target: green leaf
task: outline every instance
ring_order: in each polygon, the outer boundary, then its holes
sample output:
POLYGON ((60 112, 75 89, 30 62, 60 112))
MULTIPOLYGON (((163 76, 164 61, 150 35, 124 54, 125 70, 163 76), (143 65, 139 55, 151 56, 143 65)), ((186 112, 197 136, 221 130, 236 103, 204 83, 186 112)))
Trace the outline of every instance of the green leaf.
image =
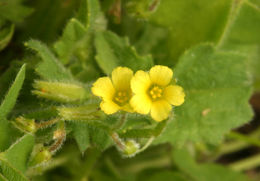
POLYGON ((74 123, 70 123, 68 126, 72 129, 72 133, 74 138, 76 141, 78 146, 81 153, 84 153, 89 146, 95 147, 100 150, 104 150, 108 148, 111 144, 112 142, 109 135, 108 135, 107 131, 105 131, 99 128, 97 128, 86 123, 82 122, 75 123, 74 121, 74 123))
POLYGON ((96 146, 98 149, 103 150, 104 150, 110 146, 112 142, 110 137, 107 132, 98 128, 92 127, 94 126, 89 126, 89 135, 91 135, 91 145, 96 146))
MULTIPOLYGON (((64 119, 72 121, 68 125, 72 131, 73 136, 77 143, 81 152, 84 153, 86 149, 90 146, 92 146, 96 147, 101 150, 105 150, 107 148, 111 145, 111 141, 110 137, 108 133, 110 129, 109 124, 110 126, 112 122, 114 123, 116 118, 114 116, 108 117, 105 119, 101 119, 101 121, 97 120, 91 120, 91 118, 87 118, 85 121, 84 114, 82 118, 83 113, 79 114, 80 113, 80 109, 78 108, 74 108, 74 109, 79 111, 74 118, 73 119, 73 115, 71 118, 68 117, 64 119), (81 117, 77 118, 77 114, 81 117)), ((86 114, 88 114, 88 110, 85 109, 86 114)), ((65 109, 67 108, 62 108, 65 109)))
POLYGON ((39 54, 42 59, 42 62, 39 63, 36 69, 36 71, 39 75, 48 80, 56 80, 58 81, 73 80, 73 78, 71 74, 56 58, 53 54, 48 48, 47 46, 38 41, 34 40, 31 40, 27 42, 26 41, 25 45, 34 50, 39 54))
MULTIPOLYGON (((70 62, 70 60, 75 52, 76 51, 80 48, 86 46, 86 42, 85 37, 87 31, 85 27, 77 20, 73 18, 68 22, 68 23, 66 27, 60 40, 54 44, 54 47, 56 51, 59 56, 62 63, 66 64, 70 62)), ((83 52, 82 52, 79 54, 88 54, 83 52)), ((86 50, 83 51, 87 52, 86 50)))
POLYGON ((200 0, 194 1, 190 0, 188 1, 178 0, 162 0, 156 12, 150 17, 150 21, 159 25, 166 27, 170 32, 167 43, 167 47, 170 51, 171 59, 165 60, 164 64, 171 66, 175 64, 178 58, 184 51, 192 46, 197 44, 201 42, 216 42, 222 34, 227 18, 229 14, 229 10, 231 6, 231 0, 220 0, 216 1, 200 0))
POLYGON ((77 17, 79 20, 72 18, 68 23, 63 32, 62 38, 53 45, 62 63, 68 65, 72 72, 74 76, 81 80, 85 82, 96 79, 99 75, 99 71, 94 58, 94 48, 93 46, 94 32, 98 30, 102 30, 106 28, 106 23, 102 12, 99 6, 99 1, 95 0, 83 0, 77 17))
MULTIPOLYGON (((160 59, 161 57, 165 56, 167 49, 164 47, 163 42, 164 41, 168 39, 168 31, 164 28, 153 25, 147 23, 142 27, 142 31, 141 36, 139 30, 136 34, 134 38, 136 42, 135 45, 137 51, 141 53, 139 54, 147 54, 151 52, 153 53, 153 56, 156 61, 156 58, 160 59), (164 51, 164 53, 161 52, 164 51), (157 52, 158 50, 158 54, 157 52)), ((128 28, 129 31, 134 31, 130 28, 128 28)))
POLYGON ((218 51, 212 46, 207 44, 203 44, 188 51, 181 57, 175 69, 175 77, 179 80, 178 84, 182 86, 186 95, 184 104, 174 109, 175 119, 169 123, 162 135, 158 138, 157 142, 170 142, 173 144, 181 145, 188 141, 195 142, 203 142, 213 144, 219 144, 225 133, 246 123, 252 118, 252 111, 248 101, 251 94, 251 83, 248 77, 245 57, 235 53, 218 51))
POLYGON ((153 60, 151 56, 150 55, 146 56, 139 56, 136 51, 133 47, 129 45, 128 39, 124 38, 121 38, 115 34, 111 32, 107 31, 103 32, 99 32, 96 34, 95 45, 97 50, 97 54, 96 58, 97 62, 100 67, 106 74, 110 74, 115 67, 120 66, 125 66, 130 68, 134 70, 135 71, 142 69, 142 70, 146 70, 150 68, 153 64, 153 60))
POLYGON ((25 65, 23 65, 17 75, 15 80, 13 84, 9 90, 2 103, 0 107, 0 119, 2 119, 6 118, 7 114, 11 111, 14 106, 20 90, 22 88, 23 82, 25 78, 25 65))
POLYGON ((191 156, 187 151, 188 150, 174 150, 173 154, 173 158, 178 168, 185 173, 192 179, 190 180, 199 181, 220 181, 218 180, 225 181, 249 181, 249 180, 246 176, 241 173, 233 171, 230 169, 226 167, 216 164, 213 163, 199 164, 196 163, 191 156))
POLYGON ((80 9, 77 15, 77 20, 78 18, 80 22, 84 24, 88 31, 99 30, 104 30, 106 26, 106 22, 104 18, 104 16, 100 8, 100 5, 98 0, 82 0, 82 2, 80 8, 80 9))
POLYGON ((23 0, 0 0, 0 18, 1 18, 14 22, 20 22, 26 17, 31 14, 33 10, 32 9, 27 7, 21 4, 23 0))
POLYGON ((21 172, 15 168, 6 161, 2 159, 1 158, 0 156, 0 165, 2 173, 5 177, 7 180, 12 181, 29 181, 29 179, 25 177, 26 176, 21 173, 23 172, 21 172))
POLYGON ((73 124, 72 122, 73 135, 76 141, 81 152, 84 153, 86 150, 90 145, 90 140, 89 127, 88 125, 84 123, 80 123, 80 122, 78 123, 74 122, 73 124))
POLYGON ((34 10, 33 14, 27 18, 25 22, 25 26, 23 26, 23 30, 24 40, 28 40, 28 38, 36 38, 42 41, 50 43, 57 40, 58 35, 59 36, 62 29, 69 19, 75 14, 75 10, 79 5, 79 0, 74 1, 54 0, 56 1, 50 0, 45 0, 43 1, 33 1, 28 3, 32 6, 33 6, 34 10))
POLYGON ((229 20, 229 24, 226 25, 224 33, 223 33, 219 43, 217 44, 223 49, 230 48, 229 45, 234 43, 239 44, 245 43, 248 44, 248 43, 253 44, 260 44, 260 36, 259 32, 260 26, 259 22, 260 20, 260 8, 256 5, 247 1, 241 1, 237 6, 235 10, 234 11, 233 16, 231 16, 229 20))
POLYGON ((260 32, 259 34, 260 26, 260 7, 254 4, 249 1, 241 1, 237 6, 233 13, 235 17, 230 17, 228 23, 225 28, 225 30, 217 46, 222 50, 226 50, 238 52, 247 56, 249 69, 253 76, 256 85, 255 85, 258 90, 260 90, 260 70, 259 72, 260 66, 260 32))
POLYGON ((20 90, 22 88, 23 82, 25 78, 25 65, 23 65, 20 70, 15 79, 15 80, 1 104, 0 109, 0 150, 1 150, 3 146, 9 138, 8 131, 9 131, 9 127, 8 122, 6 119, 7 116, 10 111, 11 111, 15 104, 20 90))
POLYGON ((16 167, 15 168, 24 173, 26 171, 27 167, 27 162, 31 152, 34 145, 34 136, 29 134, 25 135, 21 138, 15 143, 7 150, 3 153, 2 154, 3 158, 7 161, 12 165, 16 167))
POLYGON ((15 28, 14 24, 10 24, 8 27, 1 29, 0 30, 0 51, 4 49, 7 46, 11 39, 13 35, 14 31, 14 26, 15 28))

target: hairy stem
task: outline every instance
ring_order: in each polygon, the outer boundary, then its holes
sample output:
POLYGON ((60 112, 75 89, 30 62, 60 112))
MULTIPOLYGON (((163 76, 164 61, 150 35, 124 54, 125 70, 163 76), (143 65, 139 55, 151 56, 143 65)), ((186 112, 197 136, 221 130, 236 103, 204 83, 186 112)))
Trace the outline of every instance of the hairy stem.
POLYGON ((38 123, 36 123, 36 128, 38 129, 42 129, 48 127, 57 123, 60 119, 61 118, 55 118, 47 121, 43 121, 38 123))
POLYGON ((113 131, 116 130, 120 129, 125 123, 126 121, 127 114, 126 113, 122 113, 121 117, 116 124, 112 129, 113 131))

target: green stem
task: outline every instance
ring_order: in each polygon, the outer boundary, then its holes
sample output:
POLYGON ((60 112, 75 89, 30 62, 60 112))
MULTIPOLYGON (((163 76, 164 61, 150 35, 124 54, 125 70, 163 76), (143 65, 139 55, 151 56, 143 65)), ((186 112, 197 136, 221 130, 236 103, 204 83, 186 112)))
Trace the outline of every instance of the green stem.
POLYGON ((116 132, 112 132, 110 135, 112 139, 116 145, 120 150, 125 150, 125 145, 119 137, 117 133, 116 132))
POLYGON ((221 146, 219 151, 218 158, 221 155, 229 154, 230 153, 240 150, 247 148, 249 145, 250 147, 250 144, 246 142, 236 141, 235 142, 229 143, 227 143, 221 146))
POLYGON ((258 154, 253 156, 252 156, 248 158, 238 161, 229 165, 230 168, 237 171, 249 170, 256 167, 260 165, 260 154, 258 154))
POLYGON ((120 119, 112 129, 112 131, 120 129, 125 123, 126 122, 126 118, 127 114, 125 112, 123 113, 122 114, 120 119))
POLYGON ((120 172, 113 162, 109 157, 106 157, 105 159, 105 163, 108 168, 115 177, 119 179, 122 179, 122 176, 120 172))
POLYGON ((143 170, 151 168, 163 168, 171 166, 172 162, 168 155, 163 155, 155 158, 143 161, 125 165, 125 167, 122 167, 122 171, 129 174, 130 173, 138 173, 142 171, 143 170))
POLYGON ((99 157, 101 153, 101 151, 96 148, 89 148, 86 153, 85 155, 86 155, 84 162, 81 166, 82 173, 79 177, 81 178, 78 180, 90 180, 88 179, 96 162, 99 157))
POLYGON ((140 150, 138 150, 136 154, 138 154, 142 152, 148 148, 151 144, 155 138, 153 137, 152 136, 140 150))
POLYGON ((233 0, 231 5, 230 10, 226 24, 223 30, 222 34, 219 39, 216 47, 219 48, 221 47, 227 38, 228 35, 230 31, 230 29, 233 24, 237 14, 238 13, 242 3, 243 3, 243 0, 233 0))
POLYGON ((54 119, 46 121, 41 121, 43 122, 36 123, 36 128, 39 129, 48 128, 46 127, 52 126, 52 125, 57 123, 60 119, 61 118, 54 118, 54 119))
POLYGON ((231 138, 243 141, 252 145, 260 147, 260 142, 259 140, 252 137, 251 135, 247 136, 240 133, 235 132, 231 132, 228 136, 230 138, 231 138))
POLYGON ((234 132, 228 133, 230 134, 226 136, 231 139, 233 139, 237 140, 230 143, 226 143, 221 146, 217 155, 216 158, 220 157, 222 155, 227 154, 238 151, 239 150, 246 148, 252 145, 260 147, 260 141, 258 140, 260 135, 260 128, 254 131, 254 132, 249 135, 244 135, 240 133, 234 132))
POLYGON ((51 154, 55 154, 61 147, 64 142, 65 142, 66 138, 65 122, 63 120, 58 122, 57 129, 54 133, 53 138, 56 141, 48 148, 50 149, 48 149, 51 154))
POLYGON ((161 122, 156 125, 156 127, 149 129, 134 129, 128 130, 124 132, 120 132, 119 135, 122 138, 147 138, 156 137, 160 135, 166 126, 168 121, 168 119, 166 120, 161 122))

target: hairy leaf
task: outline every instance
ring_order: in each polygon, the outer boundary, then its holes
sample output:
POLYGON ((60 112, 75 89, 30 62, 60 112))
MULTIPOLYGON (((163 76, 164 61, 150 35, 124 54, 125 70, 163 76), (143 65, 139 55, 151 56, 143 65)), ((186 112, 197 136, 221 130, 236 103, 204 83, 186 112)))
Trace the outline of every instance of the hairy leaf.
POLYGON ((252 111, 248 102, 248 100, 251 94, 251 83, 248 77, 245 58, 241 55, 227 52, 216 51, 213 46, 205 44, 196 47, 186 52, 180 59, 175 69, 175 77, 180 81, 177 83, 183 87, 186 95, 184 104, 174 110, 175 116, 174 114, 175 119, 169 123, 164 133, 158 138, 157 142, 163 142, 168 141, 174 144, 181 145, 187 141, 198 142, 204 142, 214 144, 220 143, 224 134, 231 130, 248 122, 252 117, 252 111))
POLYGON ((253 76, 255 83, 255 87, 260 90, 260 35, 259 31, 260 29, 260 9, 259 5, 251 3, 250 1, 240 1, 236 7, 234 7, 233 14, 229 19, 224 32, 217 46, 222 50, 227 50, 237 52, 247 56, 249 69, 253 76))
POLYGON ((95 45, 97 50, 97 54, 96 58, 97 62, 102 70, 107 74, 111 74, 112 71, 115 67, 120 66, 125 66, 130 68, 134 70, 135 71, 142 69, 142 70, 146 70, 150 68, 153 64, 153 60, 151 56, 150 55, 146 56, 139 56, 136 51, 135 48, 130 46, 127 38, 121 38, 115 34, 111 32, 107 31, 104 32, 100 32, 96 34, 95 45))
POLYGON ((0 109, 0 151, 4 145, 9 138, 8 136, 9 126, 8 122, 6 118, 9 112, 11 111, 15 104, 20 90, 22 88, 23 82, 25 78, 25 66, 24 64, 17 75, 15 80, 1 104, 0 109))
POLYGON ((104 16, 100 8, 100 5, 98 0, 82 0, 82 5, 81 3, 80 9, 77 15, 77 20, 78 18, 80 22, 83 23, 88 30, 89 31, 97 30, 101 30, 105 29, 106 25, 106 20, 105 22, 104 16))
POLYGON ((29 134, 25 135, 14 143, 11 147, 2 154, 4 159, 7 161, 17 169, 22 172, 25 172, 27 168, 27 162, 30 154, 34 145, 34 137, 35 136, 29 134))
POLYGON ((89 126, 86 124, 78 122, 80 123, 78 123, 74 122, 76 123, 71 123, 73 124, 72 127, 73 131, 73 135, 76 141, 81 152, 84 153, 86 150, 90 145, 90 139, 89 126))
POLYGON ((25 177, 25 175, 7 162, 8 161, 3 160, 0 156, 0 165, 2 172, 2 173, 5 177, 7 180, 12 181, 29 181, 29 179, 25 177))
MULTIPOLYGON (((86 32, 87 32, 85 27, 77 20, 73 18, 68 22, 68 23, 63 33, 62 37, 54 46, 61 60, 61 62, 65 64, 69 63, 70 60, 74 52, 80 48, 85 46, 86 44, 85 38, 86 32)), ((86 53, 82 52, 83 54, 87 54, 87 51, 89 50, 84 50, 86 51, 86 53)))
POLYGON ((45 79, 50 80, 56 80, 60 81, 73 80, 73 78, 71 74, 56 58, 53 54, 48 48, 47 46, 38 41, 34 40, 27 41, 25 45, 34 50, 39 54, 42 59, 42 62, 39 63, 36 69, 37 73, 45 79))
POLYGON ((202 42, 216 42, 222 34, 229 12, 231 5, 232 0, 220 0, 216 1, 200 0, 194 1, 190 0, 186 1, 180 0, 162 0, 159 6, 157 11, 151 16, 150 21, 157 24, 161 25, 165 27, 169 30, 170 34, 167 42, 167 49, 171 49, 170 50, 171 59, 165 60, 164 64, 171 66, 175 64, 178 58, 184 51, 192 46, 202 42))

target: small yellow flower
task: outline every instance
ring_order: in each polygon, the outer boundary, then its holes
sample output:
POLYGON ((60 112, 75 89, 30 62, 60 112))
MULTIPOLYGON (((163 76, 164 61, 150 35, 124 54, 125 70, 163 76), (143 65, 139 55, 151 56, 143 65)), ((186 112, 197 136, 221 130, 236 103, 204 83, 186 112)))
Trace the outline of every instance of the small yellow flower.
POLYGON ((134 76, 131 81, 131 89, 135 95, 131 98, 130 103, 133 108, 137 112, 141 114, 147 114, 150 112, 151 116, 154 120, 159 122, 167 118, 168 118, 170 112, 172 108, 171 104, 172 105, 177 106, 181 105, 184 101, 185 93, 184 95, 183 88, 177 85, 170 85, 173 75, 173 71, 169 68, 165 66, 157 65, 150 69, 149 73, 141 70, 136 72, 134 76))
POLYGON ((108 77, 104 77, 100 78, 93 84, 92 91, 93 94, 102 98, 102 101, 100 105, 101 109, 102 110, 107 114, 112 114, 120 110, 128 111, 129 112, 133 112, 133 111, 129 103, 129 99, 130 100, 132 96, 132 92, 130 87, 130 83, 131 79, 133 76, 133 72, 131 69, 124 67, 118 67, 112 71, 112 80, 108 77))

